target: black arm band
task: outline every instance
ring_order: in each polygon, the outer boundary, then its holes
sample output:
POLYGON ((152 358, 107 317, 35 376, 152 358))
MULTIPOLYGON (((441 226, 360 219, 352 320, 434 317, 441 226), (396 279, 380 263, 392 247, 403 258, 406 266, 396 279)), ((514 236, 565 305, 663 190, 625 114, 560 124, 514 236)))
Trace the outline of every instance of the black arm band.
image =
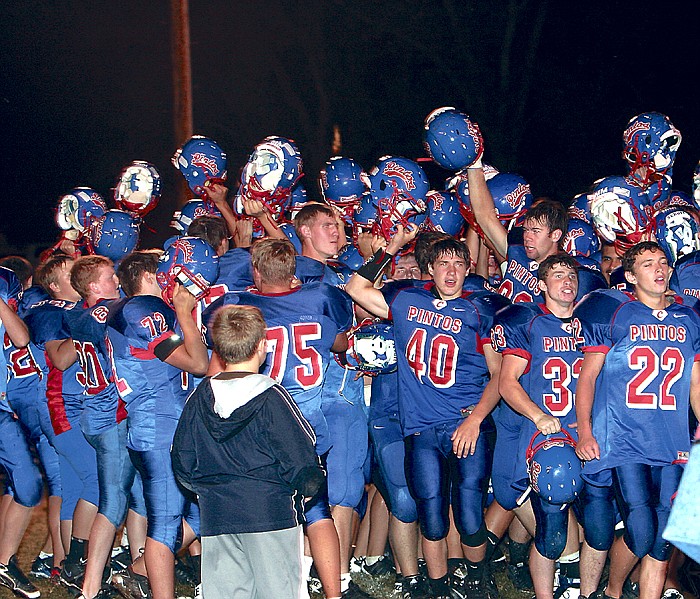
POLYGON ((375 252, 375 254, 356 271, 356 274, 374 283, 394 257, 390 254, 386 253, 384 249, 380 249, 375 252))

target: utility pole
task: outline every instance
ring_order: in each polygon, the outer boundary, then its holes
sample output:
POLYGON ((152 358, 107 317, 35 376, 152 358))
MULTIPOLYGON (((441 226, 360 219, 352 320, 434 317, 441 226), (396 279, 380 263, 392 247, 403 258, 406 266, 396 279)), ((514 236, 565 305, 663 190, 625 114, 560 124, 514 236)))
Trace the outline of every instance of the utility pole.
MULTIPOLYGON (((173 102, 174 126, 174 134, 177 147, 193 135, 192 85, 191 68, 189 14, 188 0, 171 0, 172 46, 173 102)), ((183 177, 178 176, 177 192, 175 199, 178 208, 184 205, 191 196, 190 192, 183 177)))

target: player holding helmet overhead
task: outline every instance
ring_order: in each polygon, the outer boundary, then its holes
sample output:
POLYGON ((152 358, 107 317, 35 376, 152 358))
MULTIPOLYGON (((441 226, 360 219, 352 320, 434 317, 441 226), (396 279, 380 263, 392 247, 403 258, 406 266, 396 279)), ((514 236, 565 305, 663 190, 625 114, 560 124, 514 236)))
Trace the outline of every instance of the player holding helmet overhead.
POLYGON ((449 597, 446 537, 449 529, 447 490, 451 482, 454 514, 467 562, 467 576, 463 586, 470 596, 485 597, 485 572, 486 530, 482 513, 483 487, 489 472, 490 453, 482 430, 482 423, 498 401, 497 379, 488 376, 497 374, 499 359, 487 341, 493 318, 493 307, 478 293, 463 292, 463 286, 469 267, 469 254, 465 244, 449 238, 435 242, 429 249, 429 269, 435 281, 422 288, 409 286, 387 299, 381 289, 374 289, 374 281, 396 252, 415 236, 417 227, 408 232, 400 224, 384 252, 379 252, 348 282, 347 289, 353 299, 370 312, 380 317, 393 319, 399 371, 399 412, 406 445, 406 463, 409 485, 418 507, 418 518, 424 538, 423 550, 433 591, 438 597, 449 597))
MULTIPOLYGON (((689 403, 697 417, 700 410, 700 318, 680 297, 666 294, 670 271, 666 255, 656 242, 641 242, 626 252, 622 260, 627 281, 634 286, 634 296, 612 292, 596 292, 579 305, 574 313, 582 322, 585 340, 585 355, 579 380, 576 407, 579 438, 577 453, 586 463, 583 475, 588 482, 602 489, 615 488, 625 524, 625 542, 630 551, 641 560, 641 592, 643 596, 657 597, 661 595, 671 546, 661 536, 689 451, 688 415, 689 403)), ((604 519, 612 524, 612 504, 601 504, 609 510, 604 519)))
POLYGON ((192 530, 187 530, 180 535, 186 500, 177 486, 172 470, 169 453, 174 432, 188 392, 187 372, 203 377, 208 365, 208 354, 192 315, 196 302, 195 293, 201 296, 212 281, 205 278, 219 269, 213 249, 199 238, 181 238, 171 245, 159 261, 158 255, 151 252, 134 252, 122 261, 119 267, 120 282, 127 297, 110 305, 107 329, 119 394, 127 405, 129 427, 127 444, 133 462, 142 477, 148 522, 148 535, 145 552, 145 565, 137 561, 122 578, 122 585, 127 589, 136 587, 145 593, 146 567, 153 597, 170 598, 174 595, 174 555, 179 537, 186 546, 194 537, 192 530))

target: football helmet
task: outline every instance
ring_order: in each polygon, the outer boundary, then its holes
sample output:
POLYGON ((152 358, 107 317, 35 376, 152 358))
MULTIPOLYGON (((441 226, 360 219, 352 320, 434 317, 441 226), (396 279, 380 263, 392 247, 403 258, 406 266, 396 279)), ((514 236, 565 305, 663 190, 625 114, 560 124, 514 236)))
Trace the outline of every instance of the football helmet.
POLYGON ((367 374, 387 374, 397 371, 397 358, 392 325, 382 323, 362 324, 354 331, 353 338, 352 351, 356 360, 356 369, 367 374))
POLYGON ((569 218, 580 220, 590 224, 591 222, 591 216, 589 208, 589 199, 588 194, 584 193, 576 195, 573 200, 567 211, 569 218))
POLYGON ((686 207, 696 209, 695 204, 691 196, 683 191, 677 190, 671 190, 669 194, 668 200, 665 207, 670 206, 675 206, 686 207))
POLYGON ((455 237, 462 229, 465 223, 464 219, 460 211, 460 204, 455 194, 447 192, 429 191, 426 197, 428 208, 428 214, 423 227, 433 230, 441 231, 455 237))
POLYGON ((357 271, 361 267, 364 262, 364 259, 357 248, 354 243, 347 243, 337 257, 337 261, 345 265, 353 271, 357 271))
POLYGON ((598 180, 594 184, 593 190, 589 195, 590 201, 589 205, 593 224, 599 235, 606 241, 615 244, 620 254, 633 245, 648 238, 650 225, 649 216, 650 209, 647 195, 643 189, 631 179, 623 177, 613 176, 598 180))
POLYGON ((241 184, 239 192, 243 197, 258 200, 264 203, 275 221, 279 221, 282 214, 288 205, 293 188, 302 175, 302 160, 298 149, 293 140, 281 137, 269 136, 256 145, 247 163, 241 173, 241 184))
POLYGON ((0 299, 4 300, 12 309, 16 312, 23 295, 23 289, 20 281, 15 272, 8 268, 0 266, 0 299))
POLYGON ((693 177, 692 192, 693 199, 695 203, 695 207, 700 211, 700 160, 695 168, 693 177))
POLYGON ((208 182, 223 184, 227 177, 227 156, 218 144, 212 139, 199 135, 195 135, 182 145, 175 153, 172 159, 173 164, 184 176, 191 191, 199 197, 206 197, 206 186, 208 182))
POLYGON ((329 203, 339 209, 346 224, 350 225, 355 212, 359 207, 363 195, 367 190, 365 184, 367 176, 359 164, 350 158, 335 156, 326 162, 325 168, 320 171, 319 184, 322 197, 329 203))
POLYGON ((299 182, 293 187, 285 218, 287 221, 292 222, 303 206, 309 201, 308 198, 306 189, 303 183, 299 182))
POLYGON ((113 209, 106 212, 104 216, 93 223, 89 230, 88 236, 91 247, 93 253, 107 257, 116 263, 134 250, 139 242, 139 219, 126 211, 113 209))
POLYGON ((647 112, 634 117, 630 120, 623 134, 624 149, 622 155, 628 164, 630 177, 645 187, 654 181, 658 181, 661 177, 672 169, 676 154, 682 140, 681 132, 675 128, 668 117, 658 112, 647 112))
POLYGON ((217 280, 219 273, 219 260, 214 249, 205 241, 199 238, 184 236, 176 239, 166 247, 160 258, 156 275, 156 279, 162 291, 162 296, 165 302, 171 305, 174 290, 177 283, 181 284, 198 300, 206 296, 209 292, 210 288, 217 280))
POLYGON ((533 197, 528 183, 520 175, 509 173, 500 173, 487 181, 487 186, 492 195, 497 214, 502 224, 508 229, 512 227, 518 217, 523 214, 533 204, 533 197))
POLYGON ((532 437, 526 453, 526 460, 530 485, 535 492, 544 500, 550 504, 559 505, 570 503, 576 498, 583 489, 583 482, 581 477, 582 465, 575 451, 576 443, 567 431, 562 430, 555 435, 548 435, 535 444, 537 438, 544 435, 538 431, 532 437))
POLYGON ((576 218, 570 218, 568 222, 568 228, 563 240, 563 248, 566 253, 573 256, 580 256, 591 257, 598 260, 600 257, 600 240, 591 224, 576 218))
POLYGON ((655 213, 652 219, 653 230, 657 241, 664 251, 671 265, 675 264, 676 260, 692 252, 700 249, 700 240, 698 223, 693 213, 696 212, 693 208, 675 205, 666 207, 655 213))
POLYGON ((142 217, 149 213, 156 207, 161 194, 161 177, 157 170, 152 164, 142 161, 134 161, 122 170, 114 190, 114 197, 117 208, 142 217))
POLYGON ((213 203, 204 201, 200 199, 195 198, 190 200, 179 210, 174 212, 170 225, 173 228, 177 230, 180 235, 186 235, 189 227, 194 219, 201 216, 215 216, 222 217, 221 213, 213 203))
POLYGON ((427 207, 425 200, 426 195, 429 190, 429 184, 423 169, 414 161, 400 157, 387 156, 380 159, 379 163, 372 170, 369 176, 371 198, 376 208, 376 219, 374 227, 374 233, 383 237, 388 240, 395 231, 396 225, 400 224, 406 226, 410 223, 419 225, 425 220, 427 207))
POLYGON ((75 229, 83 234, 90 227, 93 222, 104 216, 107 209, 105 202, 101 195, 91 188, 87 187, 78 187, 73 189, 67 194, 60 198, 56 215, 56 224, 63 230, 75 229))
POLYGON ((426 151, 437 164, 449 170, 457 171, 470 166, 483 155, 483 139, 477 126, 464 114, 452 107, 442 107, 433 111, 426 117, 424 125, 424 146, 426 151))

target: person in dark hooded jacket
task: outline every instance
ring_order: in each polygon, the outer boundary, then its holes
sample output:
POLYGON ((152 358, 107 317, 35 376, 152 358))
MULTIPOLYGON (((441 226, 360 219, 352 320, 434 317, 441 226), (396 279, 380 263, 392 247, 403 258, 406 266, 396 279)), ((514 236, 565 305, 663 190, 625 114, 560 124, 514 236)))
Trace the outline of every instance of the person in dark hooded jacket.
POLYGON ((172 450, 173 469, 181 485, 198 496, 201 514, 202 568, 202 592, 205 599, 228 598, 296 598, 301 596, 305 582, 302 572, 303 543, 301 502, 315 493, 322 483, 324 475, 314 449, 315 438, 313 430, 285 389, 266 376, 257 374, 266 357, 266 324, 259 310, 254 307, 231 305, 220 309, 212 323, 213 348, 226 366, 223 372, 203 380, 186 404, 175 434, 172 450))

